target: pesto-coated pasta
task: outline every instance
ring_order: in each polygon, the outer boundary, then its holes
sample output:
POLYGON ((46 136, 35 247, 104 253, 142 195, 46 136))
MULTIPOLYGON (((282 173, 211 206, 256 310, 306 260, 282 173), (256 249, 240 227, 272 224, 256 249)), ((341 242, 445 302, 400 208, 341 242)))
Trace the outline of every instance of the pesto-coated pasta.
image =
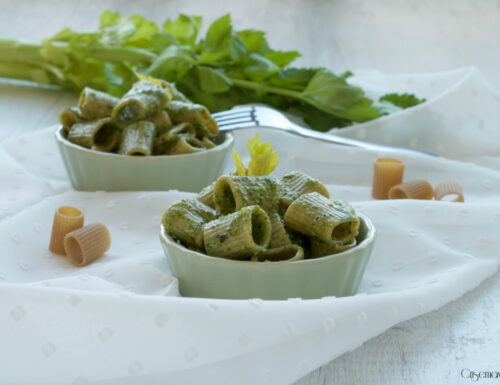
POLYGON ((204 243, 204 238, 203 229, 208 220, 203 217, 184 201, 181 201, 171 205, 165 213, 162 219, 162 222, 167 232, 173 235, 188 245, 198 249, 203 249, 204 243))
POLYGON ((182 154, 198 152, 206 150, 202 142, 193 135, 185 134, 173 136, 173 140, 171 145, 168 149, 168 155, 178 155, 182 154))
POLYGON ((350 242, 357 236, 359 228, 359 219, 356 215, 354 209, 346 203, 341 201, 331 201, 318 193, 315 192, 302 195, 289 206, 285 214, 285 221, 286 225, 295 230, 304 234, 318 238, 326 242, 330 242, 334 240, 344 243, 350 242))
POLYGON ((244 207, 252 205, 258 205, 268 212, 276 212, 278 207, 278 196, 279 188, 278 184, 274 178, 266 176, 246 177, 248 176, 235 176, 227 175, 219 178, 216 182, 214 193, 214 202, 217 211, 223 214, 227 214, 239 210, 244 207))
POLYGON ((133 85, 131 89, 126 93, 112 111, 112 118, 117 121, 131 121, 144 119, 159 112, 165 108, 170 101, 170 96, 163 88, 156 84, 148 81, 139 81, 133 85))
POLYGON ((192 124, 198 136, 213 136, 218 133, 219 129, 217 124, 210 114, 207 108, 201 105, 175 100, 168 104, 166 109, 173 123, 188 122, 192 124))
POLYGON ((328 255, 334 254, 345 251, 355 246, 356 246, 356 239, 346 243, 339 242, 337 241, 325 242, 315 237, 311 237, 310 247, 311 251, 311 257, 316 258, 328 255))
POLYGON ((110 116, 114 108, 120 100, 108 94, 88 87, 85 87, 80 94, 78 104, 82 117, 87 120, 93 120, 110 116))
POLYGON ((196 197, 196 199, 200 201, 202 203, 210 207, 215 209, 214 196, 214 192, 215 182, 213 182, 213 183, 203 189, 202 190, 196 197))
POLYGON ((160 111, 151 117, 151 118, 148 120, 154 124, 158 132, 163 131, 161 130, 166 130, 172 127, 172 123, 168 114, 166 111, 160 111))
POLYGON ((325 186, 319 181, 299 171, 292 171, 281 178, 280 199, 280 209, 284 212, 289 205, 300 196, 306 193, 316 192, 327 198, 330 197, 329 193, 325 186))
POLYGON ((278 261, 295 261, 304 259, 304 250, 300 246, 293 244, 281 246, 280 247, 270 248, 261 254, 256 257, 252 258, 252 260, 265 261, 271 261, 269 262, 278 261))
POLYGON ((234 213, 219 218, 208 223, 204 229, 204 240, 206 252, 209 256, 214 256, 233 259, 239 259, 248 258, 260 254, 265 251, 269 244, 271 237, 271 224, 266 212, 258 206, 248 206, 234 213))
POLYGON ((116 143, 116 131, 117 129, 110 118, 102 118, 97 120, 86 122, 84 121, 73 124, 68 134, 68 140, 71 142, 86 148, 92 148, 93 146, 108 147, 112 144, 116 143))
POLYGON ((288 233, 285 228, 283 219, 281 217, 278 213, 270 213, 269 216, 271 222, 272 230, 272 234, 271 241, 269 247, 272 248, 276 248, 281 246, 285 246, 291 244, 292 242, 288 233))
POLYGON ((119 147, 118 153, 124 155, 141 155, 145 156, 152 155, 153 147, 153 143, 155 132, 155 127, 153 123, 145 121, 141 121, 130 125, 125 128, 122 134, 121 141, 119 147))
POLYGON ((80 122, 84 120, 78 107, 70 107, 72 108, 67 108, 61 111, 60 115, 59 116, 60 123, 62 124, 65 131, 68 132, 74 124, 80 122))

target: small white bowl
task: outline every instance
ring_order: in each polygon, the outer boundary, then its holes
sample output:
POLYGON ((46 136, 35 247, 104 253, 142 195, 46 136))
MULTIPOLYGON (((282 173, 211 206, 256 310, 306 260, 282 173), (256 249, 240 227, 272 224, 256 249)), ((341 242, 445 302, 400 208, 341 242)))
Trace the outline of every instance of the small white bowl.
POLYGON ((176 189, 183 191, 198 192, 218 178, 222 173, 229 159, 234 141, 234 136, 230 133, 220 133, 217 139, 218 145, 211 149, 195 153, 176 155, 148 156, 130 156, 94 151, 72 143, 66 139, 66 134, 62 126, 56 128, 55 137, 69 177, 74 188, 83 191, 121 191, 162 190, 176 189))
POLYGON ((358 213, 361 222, 356 246, 343 252, 317 258, 292 261, 264 262, 251 262, 214 257, 190 250, 175 241, 167 234, 162 224, 160 231, 160 239, 169 265, 174 275, 178 278, 181 295, 189 297, 240 299, 260 298, 271 300, 280 300, 298 297, 305 299, 313 299, 328 296, 347 296, 355 294, 361 281, 375 241, 375 228, 369 218, 358 213))

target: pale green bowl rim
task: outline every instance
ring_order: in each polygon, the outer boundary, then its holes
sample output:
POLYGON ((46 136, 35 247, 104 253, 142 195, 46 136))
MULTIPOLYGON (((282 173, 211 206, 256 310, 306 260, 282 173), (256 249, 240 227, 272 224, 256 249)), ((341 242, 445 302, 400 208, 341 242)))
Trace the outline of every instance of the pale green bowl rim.
POLYGON ((212 263, 235 264, 243 266, 248 266, 255 269, 262 268, 267 268, 271 266, 291 265, 289 264, 300 265, 324 263, 352 254, 356 254, 361 249, 365 248, 374 241, 376 232, 375 228, 371 220, 364 215, 358 212, 357 215, 363 221, 367 227, 367 233, 364 239, 354 247, 342 252, 321 257, 292 261, 261 262, 245 261, 209 256, 199 252, 188 249, 174 241, 166 232, 163 224, 160 225, 160 240, 170 246, 175 248, 191 257, 197 258, 212 263))
POLYGON ((224 135, 223 141, 215 147, 207 150, 188 154, 168 155, 135 156, 116 154, 117 153, 102 152, 89 149, 86 148, 73 143, 66 139, 63 134, 64 129, 62 125, 57 125, 54 134, 57 141, 72 150, 105 158, 112 158, 116 159, 120 158, 125 159, 134 159, 139 162, 147 160, 150 161, 154 159, 160 160, 173 159, 193 158, 206 156, 206 154, 225 150, 234 144, 234 136, 231 132, 225 131, 218 132, 224 135))

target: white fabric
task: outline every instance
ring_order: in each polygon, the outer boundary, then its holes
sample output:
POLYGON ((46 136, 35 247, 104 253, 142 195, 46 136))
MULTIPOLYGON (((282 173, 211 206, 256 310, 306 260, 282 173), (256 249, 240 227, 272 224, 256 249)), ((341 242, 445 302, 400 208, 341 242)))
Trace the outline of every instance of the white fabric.
POLYGON ((0 384, 72 385, 97 384, 229 384, 288 384, 398 323, 437 308, 456 299, 495 272, 500 262, 500 244, 497 237, 500 226, 500 162, 499 129, 500 100, 476 71, 467 69, 442 74, 397 76, 362 73, 353 80, 378 95, 386 90, 413 91, 428 98, 429 102, 412 110, 344 130, 343 135, 436 152, 455 160, 400 153, 406 164, 405 179, 426 178, 432 183, 453 178, 463 183, 466 200, 464 204, 432 201, 374 201, 369 198, 373 160, 384 154, 316 142, 266 129, 242 131, 236 135, 236 149, 246 155, 245 142, 259 131, 263 140, 270 140, 281 155, 276 175, 298 168, 326 182, 333 196, 353 202, 356 208, 372 218, 377 229, 376 244, 357 296, 312 300, 264 301, 257 299, 243 301, 178 298, 177 280, 171 276, 158 239, 158 226, 162 213, 171 202, 189 194, 177 192, 83 193, 71 190, 49 128, 2 144, 0 150, 0 384), (66 259, 47 252, 53 211, 60 205, 74 205, 84 210, 87 222, 101 221, 111 229, 112 246, 108 253, 93 265, 75 269, 66 259))

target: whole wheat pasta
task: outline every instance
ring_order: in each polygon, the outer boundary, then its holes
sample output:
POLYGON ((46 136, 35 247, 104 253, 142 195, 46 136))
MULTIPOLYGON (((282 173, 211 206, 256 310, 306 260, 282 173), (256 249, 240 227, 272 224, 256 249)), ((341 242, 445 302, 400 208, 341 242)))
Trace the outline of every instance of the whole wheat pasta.
POLYGON ((436 184, 434 194, 436 200, 443 200, 444 197, 449 196, 456 197, 450 201, 455 202, 464 202, 463 190, 462 186, 459 182, 452 180, 447 181, 443 181, 436 184))
POLYGON ((81 267, 89 264, 104 254, 109 249, 111 242, 110 234, 109 231, 105 225, 101 223, 94 223, 67 234, 64 239, 64 246, 66 253, 72 262, 74 264, 81 267))
POLYGON ((378 158, 374 164, 374 169, 372 189, 372 196, 376 199, 388 199, 388 192, 392 186, 402 183, 405 166, 404 162, 393 158, 378 158))
POLYGON ((431 200, 434 195, 434 191, 431 184, 427 181, 423 179, 416 180, 410 181, 393 186, 389 191, 389 199, 412 199, 431 200))
POLYGON ((66 255, 63 242, 65 235, 71 232, 82 227, 84 223, 84 217, 81 211, 75 207, 63 206, 57 209, 54 215, 49 250, 54 253, 60 255, 66 255))

